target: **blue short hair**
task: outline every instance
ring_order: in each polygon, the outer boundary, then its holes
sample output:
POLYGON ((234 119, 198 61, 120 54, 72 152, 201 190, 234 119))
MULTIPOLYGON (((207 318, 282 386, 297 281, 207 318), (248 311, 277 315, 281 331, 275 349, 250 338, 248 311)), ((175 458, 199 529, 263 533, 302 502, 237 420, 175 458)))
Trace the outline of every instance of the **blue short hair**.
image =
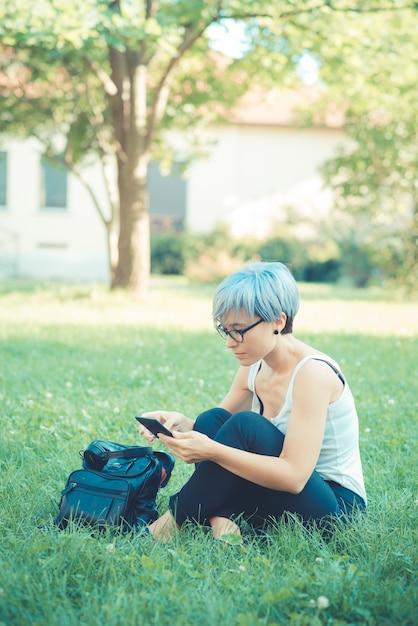
POLYGON ((257 315, 266 321, 273 321, 277 319, 285 312, 287 320, 281 334, 291 333, 293 329, 293 319, 298 311, 300 302, 299 291, 294 278, 288 268, 280 262, 254 262, 248 264, 222 281, 216 290, 213 299, 213 319, 222 323, 226 316, 232 311, 242 311, 252 319, 257 315))

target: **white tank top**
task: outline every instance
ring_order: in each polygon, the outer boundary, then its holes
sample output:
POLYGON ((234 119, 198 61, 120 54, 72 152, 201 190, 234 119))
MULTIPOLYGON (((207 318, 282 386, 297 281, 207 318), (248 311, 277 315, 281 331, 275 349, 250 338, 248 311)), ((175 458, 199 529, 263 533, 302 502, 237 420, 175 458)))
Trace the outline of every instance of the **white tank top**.
MULTIPOLYGON (((346 380, 343 391, 339 399, 328 406, 327 416, 323 440, 319 457, 315 468, 324 480, 334 481, 358 494, 367 502, 358 441, 359 437, 358 418, 353 396, 346 380)), ((302 366, 310 359, 320 359, 339 369, 335 361, 325 355, 319 354, 306 356, 296 366, 289 384, 284 404, 278 415, 270 420, 285 436, 293 405, 293 389, 295 377, 302 366)), ((261 403, 255 392, 255 380, 261 364, 260 360, 249 368, 248 387, 253 393, 252 410, 261 414, 261 403)))

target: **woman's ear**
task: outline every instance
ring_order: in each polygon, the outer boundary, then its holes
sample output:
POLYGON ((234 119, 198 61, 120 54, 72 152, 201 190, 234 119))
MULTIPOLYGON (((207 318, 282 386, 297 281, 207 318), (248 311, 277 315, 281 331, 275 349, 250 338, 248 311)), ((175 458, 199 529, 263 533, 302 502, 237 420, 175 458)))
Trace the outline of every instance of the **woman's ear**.
POLYGON ((287 317, 285 313, 282 313, 280 317, 273 321, 273 330, 274 334, 281 334, 286 325, 287 317))

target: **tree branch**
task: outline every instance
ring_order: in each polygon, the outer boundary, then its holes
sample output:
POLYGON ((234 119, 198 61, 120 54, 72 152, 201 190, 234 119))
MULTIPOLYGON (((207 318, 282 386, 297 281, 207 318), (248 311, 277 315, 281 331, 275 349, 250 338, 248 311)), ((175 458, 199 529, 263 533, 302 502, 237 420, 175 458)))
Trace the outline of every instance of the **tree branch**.
POLYGON ((118 89, 116 85, 112 79, 103 69, 99 64, 92 60, 87 57, 83 57, 85 64, 88 65, 99 79, 104 88, 106 95, 113 97, 118 93, 118 89))
MULTIPOLYGON (((364 7, 364 3, 360 3, 344 7, 336 6, 334 0, 322 0, 318 2, 314 2, 309 6, 306 1, 303 6, 280 12, 277 18, 287 18, 310 12, 321 8, 326 7, 335 12, 346 12, 369 13, 388 11, 396 11, 410 9, 418 10, 418 2, 413 2, 400 6, 397 4, 382 6, 378 4, 372 7, 364 7)), ((218 22, 226 19, 237 20, 246 20, 260 18, 269 18, 273 17, 271 14, 255 12, 244 12, 240 13, 234 13, 221 15, 212 21, 218 22)))
POLYGON ((210 22, 203 24, 199 27, 192 25, 187 26, 185 36, 177 51, 176 55, 172 57, 165 70, 155 90, 155 94, 151 108, 151 114, 148 123, 148 129, 145 141, 147 149, 150 147, 155 129, 162 117, 165 109, 169 94, 171 81, 175 70, 181 59, 184 55, 203 34, 210 24, 216 21, 212 19, 210 22))

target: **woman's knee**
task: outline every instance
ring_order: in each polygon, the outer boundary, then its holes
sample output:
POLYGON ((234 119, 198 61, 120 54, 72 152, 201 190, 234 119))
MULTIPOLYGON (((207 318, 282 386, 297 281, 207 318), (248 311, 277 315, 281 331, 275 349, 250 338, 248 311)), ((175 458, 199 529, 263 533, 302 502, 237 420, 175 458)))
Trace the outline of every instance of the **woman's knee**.
POLYGON ((197 418, 194 425, 194 430, 205 434, 211 438, 214 438, 218 431, 231 416, 231 413, 220 407, 216 407, 201 413, 197 418))
POLYGON ((284 435, 267 419, 255 412, 251 411, 241 411, 231 416, 218 435, 217 440, 228 445, 257 453, 273 456, 280 454, 283 445, 284 435))

